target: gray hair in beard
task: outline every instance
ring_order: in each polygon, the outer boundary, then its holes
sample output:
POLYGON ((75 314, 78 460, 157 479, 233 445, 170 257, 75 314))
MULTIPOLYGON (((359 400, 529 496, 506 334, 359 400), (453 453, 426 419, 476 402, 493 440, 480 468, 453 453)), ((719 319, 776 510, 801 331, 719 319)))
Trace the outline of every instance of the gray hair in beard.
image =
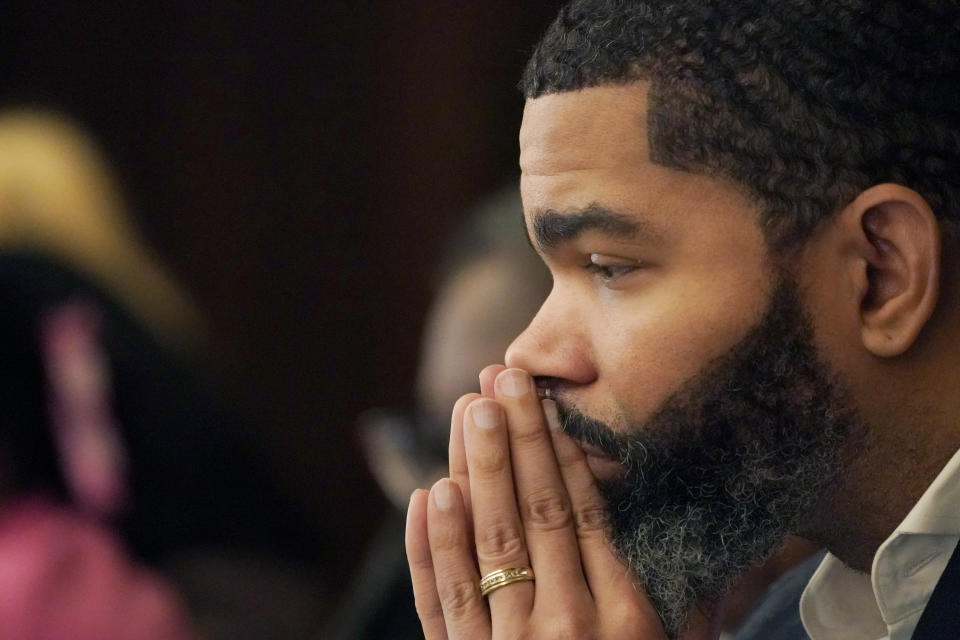
POLYGON ((680 635, 694 606, 718 602, 744 570, 768 558, 785 536, 795 531, 818 497, 836 481, 841 470, 841 448, 861 428, 812 344, 812 330, 792 281, 782 278, 761 321, 737 344, 666 400, 650 419, 620 434, 559 401, 558 410, 563 430, 576 439, 596 446, 625 467, 625 476, 600 485, 608 505, 612 543, 643 586, 659 614, 669 637, 680 635))

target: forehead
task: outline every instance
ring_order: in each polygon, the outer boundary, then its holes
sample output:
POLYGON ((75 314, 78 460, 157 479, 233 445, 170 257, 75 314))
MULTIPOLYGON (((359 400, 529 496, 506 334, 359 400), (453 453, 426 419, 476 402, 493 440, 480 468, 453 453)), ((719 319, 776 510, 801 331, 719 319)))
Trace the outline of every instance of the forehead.
POLYGON ((521 169, 525 175, 547 175, 578 169, 637 165, 647 161, 649 154, 646 125, 648 83, 638 82, 627 85, 593 87, 576 91, 551 94, 527 101, 519 136, 521 169))
POLYGON ((597 207, 616 212, 637 223, 662 240, 662 245, 699 255, 730 253, 731 259, 753 253, 765 244, 757 218, 757 205, 741 186, 717 177, 664 166, 651 160, 647 123, 647 100, 649 83, 640 81, 624 85, 594 87, 578 91, 552 94, 527 101, 520 134, 521 193, 528 230, 535 239, 535 222, 552 213, 567 215, 597 207))
POLYGON ((740 187, 726 180, 672 168, 650 161, 647 122, 647 98, 650 83, 639 81, 624 85, 594 87, 577 91, 546 95, 526 102, 520 134, 521 191, 526 218, 548 209, 563 212, 598 204, 613 210, 640 215, 664 227, 696 222, 696 218, 718 212, 741 211, 755 215, 755 205, 740 187))

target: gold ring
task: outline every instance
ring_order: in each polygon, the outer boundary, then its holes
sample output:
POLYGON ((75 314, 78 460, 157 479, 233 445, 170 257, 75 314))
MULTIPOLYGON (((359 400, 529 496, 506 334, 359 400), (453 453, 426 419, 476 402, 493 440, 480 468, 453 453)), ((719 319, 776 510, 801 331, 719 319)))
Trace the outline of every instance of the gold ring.
POLYGON ((535 578, 532 568, 528 567, 517 567, 513 568, 506 568, 493 571, 484 576, 479 583, 481 596, 486 597, 493 591, 499 588, 516 582, 525 581, 533 581, 535 578))

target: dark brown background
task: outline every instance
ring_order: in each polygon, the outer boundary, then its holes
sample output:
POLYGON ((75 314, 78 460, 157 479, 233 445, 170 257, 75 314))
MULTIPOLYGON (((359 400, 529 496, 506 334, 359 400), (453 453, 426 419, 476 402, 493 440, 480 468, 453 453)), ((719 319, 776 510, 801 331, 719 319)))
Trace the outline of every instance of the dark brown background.
POLYGON ((445 238, 469 202, 516 176, 516 135, 523 103, 514 86, 531 47, 560 2, 501 0, 452 2, 383 0, 375 2, 291 3, 280 8, 241 3, 168 2, 156 8, 128 2, 106 7, 42 3, 6 3, 0 14, 0 98, 4 105, 34 104, 64 110, 92 132, 117 168, 141 229, 210 318, 213 356, 265 425, 262 441, 292 495, 326 532, 318 542, 333 593, 385 508, 360 458, 353 429, 355 415, 368 406, 408 406, 422 319, 430 294, 428 281, 445 238))

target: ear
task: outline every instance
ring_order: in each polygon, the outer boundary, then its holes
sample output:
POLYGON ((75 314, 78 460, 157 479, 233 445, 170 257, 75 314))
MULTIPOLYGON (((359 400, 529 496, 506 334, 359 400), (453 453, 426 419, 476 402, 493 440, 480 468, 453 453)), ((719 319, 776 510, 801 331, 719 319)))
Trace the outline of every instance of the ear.
POLYGON ((860 236, 856 245, 866 267, 860 293, 860 327, 863 344, 874 356, 893 357, 902 354, 912 346, 935 309, 938 300, 941 263, 941 241, 939 224, 928 203, 917 192, 897 184, 880 184, 861 193, 841 214, 850 224, 846 226, 860 236))

